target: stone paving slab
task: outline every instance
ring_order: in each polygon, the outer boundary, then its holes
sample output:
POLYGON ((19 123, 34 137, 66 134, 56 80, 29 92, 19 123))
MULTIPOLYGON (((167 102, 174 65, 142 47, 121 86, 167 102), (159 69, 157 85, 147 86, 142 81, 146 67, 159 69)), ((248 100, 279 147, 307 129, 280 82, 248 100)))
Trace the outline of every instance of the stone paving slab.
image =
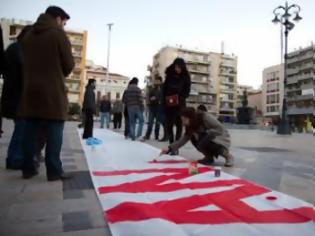
POLYGON ((48 236, 78 236, 82 235, 103 236, 110 236, 111 234, 107 224, 104 220, 103 214, 89 176, 87 164, 80 144, 76 129, 76 123, 67 123, 64 133, 64 141, 62 153, 62 157, 65 170, 73 172, 75 177, 72 181, 66 182, 57 181, 55 182, 47 182, 44 163, 41 163, 38 176, 28 180, 22 180, 20 171, 13 171, 5 170, 5 165, 6 151, 13 126, 11 121, 4 120, 4 136, 0 140, 0 187, 1 191, 0 198, 0 235, 25 236, 41 235, 48 236), (67 184, 76 186, 75 190, 64 189, 67 184))

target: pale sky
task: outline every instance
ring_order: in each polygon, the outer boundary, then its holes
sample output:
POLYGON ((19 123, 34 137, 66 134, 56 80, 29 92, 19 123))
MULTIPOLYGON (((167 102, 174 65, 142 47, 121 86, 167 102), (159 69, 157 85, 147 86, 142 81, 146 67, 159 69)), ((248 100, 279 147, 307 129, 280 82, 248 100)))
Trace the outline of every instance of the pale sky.
MULTIPOLYGON (((185 48, 221 52, 221 41, 225 42, 225 53, 233 53, 238 56, 238 80, 239 84, 251 85, 257 88, 261 85, 262 77, 262 70, 266 67, 280 63, 280 26, 272 24, 273 16, 272 12, 274 8, 285 3, 285 1, 275 0, 157 0, 153 1, 147 0, 0 0, 0 17, 11 18, 35 21, 39 14, 44 12, 48 5, 56 5, 61 7, 70 14, 71 18, 67 28, 88 30, 87 57, 96 63, 106 66, 107 58, 107 23, 113 23, 111 47, 110 71, 122 74, 130 77, 137 76, 141 81, 147 74, 147 65, 152 64, 153 55, 162 47, 168 45, 172 46, 181 45, 185 48)), ((315 41, 315 0, 297 0, 288 3, 298 4, 302 7, 301 14, 303 18, 290 33, 289 40, 289 50, 310 45, 311 41, 315 41)))

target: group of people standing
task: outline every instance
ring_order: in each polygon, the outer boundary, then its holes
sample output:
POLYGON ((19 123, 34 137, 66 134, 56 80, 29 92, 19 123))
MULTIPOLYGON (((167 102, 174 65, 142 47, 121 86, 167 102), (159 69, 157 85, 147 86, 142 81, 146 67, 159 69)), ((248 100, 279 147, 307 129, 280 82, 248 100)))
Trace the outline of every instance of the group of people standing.
MULTIPOLYGON (((191 80, 185 61, 181 58, 176 58, 172 64, 168 66, 165 72, 165 79, 163 83, 162 77, 158 76, 153 80, 153 84, 148 90, 144 100, 141 90, 138 85, 139 80, 135 77, 131 79, 126 90, 124 92, 122 100, 124 107, 120 104, 120 111, 124 110, 125 124, 125 130, 124 134, 126 139, 145 141, 150 139, 154 124, 154 134, 155 140, 165 141, 169 141, 169 146, 162 149, 161 154, 169 153, 171 155, 178 155, 178 149, 190 140, 197 150, 206 156, 198 162, 206 165, 213 164, 215 158, 222 155, 225 159, 225 166, 233 166, 233 158, 229 151, 230 141, 230 137, 228 132, 224 126, 213 116, 207 112, 204 105, 199 106, 198 110, 186 107, 186 100, 190 94, 191 80), (145 102, 149 111, 148 118, 148 125, 144 136, 142 137, 144 122, 145 102), (163 137, 159 140, 160 126, 163 126, 164 133, 163 137), (183 136, 183 127, 185 127, 185 133, 183 136), (174 134, 174 127, 177 129, 174 134)), ((105 95, 100 103, 101 128, 104 128, 104 120, 106 120, 106 127, 109 128, 111 105, 105 95)), ((86 128, 83 134, 83 138, 93 137, 92 134, 86 136, 86 128)), ((87 96, 89 92, 88 87, 85 95, 87 96)), ((96 81, 90 80, 91 83, 96 81)))

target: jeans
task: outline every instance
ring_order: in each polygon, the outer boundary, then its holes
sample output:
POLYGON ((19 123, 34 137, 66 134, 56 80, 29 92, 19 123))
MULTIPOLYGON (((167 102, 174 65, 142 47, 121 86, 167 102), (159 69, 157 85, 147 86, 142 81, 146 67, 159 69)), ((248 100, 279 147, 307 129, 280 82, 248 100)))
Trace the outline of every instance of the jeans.
POLYGON ((16 167, 21 167, 23 158, 23 141, 24 125, 24 121, 19 119, 15 119, 17 120, 14 120, 14 130, 8 147, 6 163, 7 163, 7 166, 16 167))
POLYGON ((101 128, 104 128, 104 122, 106 122, 106 126, 108 130, 109 129, 110 121, 110 113, 108 112, 100 112, 100 116, 101 120, 100 123, 101 121, 101 128))
POLYGON ((63 137, 64 121, 45 120, 37 119, 26 119, 25 122, 24 132, 23 139, 23 165, 22 167, 23 173, 32 173, 36 172, 34 157, 36 153, 37 145, 36 141, 37 141, 38 130, 40 126, 44 124, 46 128, 47 134, 47 138, 45 158, 46 170, 47 177, 60 176, 63 172, 62 163, 60 158, 60 154, 62 145, 63 137))
POLYGON ((161 120, 160 115, 159 108, 156 106, 152 106, 149 111, 148 126, 147 131, 145 137, 146 139, 150 139, 151 134, 153 126, 154 120, 155 122, 155 139, 158 139, 159 135, 160 125, 161 120))
POLYGON ((144 123, 143 111, 139 108, 141 107, 133 106, 132 107, 128 107, 129 125, 129 136, 130 136, 132 140, 134 140, 142 135, 142 131, 144 123), (137 135, 135 134, 136 132, 136 124, 137 120, 139 124, 138 123, 137 135))

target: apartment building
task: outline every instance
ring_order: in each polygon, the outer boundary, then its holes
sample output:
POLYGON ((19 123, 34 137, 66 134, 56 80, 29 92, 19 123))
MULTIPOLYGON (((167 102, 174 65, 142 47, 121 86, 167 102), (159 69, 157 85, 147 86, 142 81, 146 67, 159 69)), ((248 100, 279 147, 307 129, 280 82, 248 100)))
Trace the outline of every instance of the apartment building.
POLYGON ((315 115, 315 60, 315 46, 312 44, 311 46, 299 49, 295 51, 288 54, 288 76, 286 90, 288 110, 288 114, 290 121, 298 126, 300 124, 304 122, 308 123, 308 126, 310 126, 309 121, 312 120, 315 115))
POLYGON ((90 79, 95 79, 96 81, 96 88, 97 100, 99 101, 103 95, 107 95, 110 100, 121 99, 124 91, 127 87, 128 86, 129 78, 126 76, 121 75, 116 73, 109 73, 109 78, 107 78, 107 70, 104 66, 97 65, 92 61, 88 60, 86 66, 86 77, 85 86, 87 83, 89 78, 90 79))
POLYGON ((276 120, 280 117, 282 108, 284 89, 283 82, 284 84, 284 67, 283 63, 278 65, 275 65, 264 69, 262 77, 263 77, 262 92, 262 108, 263 116, 266 117, 272 118, 276 120))
POLYGON ((227 122, 234 121, 236 116, 237 98, 237 57, 233 55, 229 55, 222 53, 209 52, 211 64, 210 68, 211 72, 211 77, 215 84, 214 87, 216 88, 217 100, 216 104, 218 112, 218 116, 222 121, 227 122))
MULTIPOLYGON (((70 103, 76 103, 81 104, 83 100, 84 80, 84 72, 86 60, 86 51, 87 35, 87 31, 78 31, 70 30, 66 29, 66 33, 71 43, 72 47, 72 52, 76 63, 74 69, 70 75, 66 79, 66 85, 68 89, 68 98, 70 103)), ((26 25, 32 25, 34 22, 12 19, 8 19, 2 18, 0 22, 3 32, 4 46, 5 48, 10 44, 15 41, 17 36, 26 25)))

